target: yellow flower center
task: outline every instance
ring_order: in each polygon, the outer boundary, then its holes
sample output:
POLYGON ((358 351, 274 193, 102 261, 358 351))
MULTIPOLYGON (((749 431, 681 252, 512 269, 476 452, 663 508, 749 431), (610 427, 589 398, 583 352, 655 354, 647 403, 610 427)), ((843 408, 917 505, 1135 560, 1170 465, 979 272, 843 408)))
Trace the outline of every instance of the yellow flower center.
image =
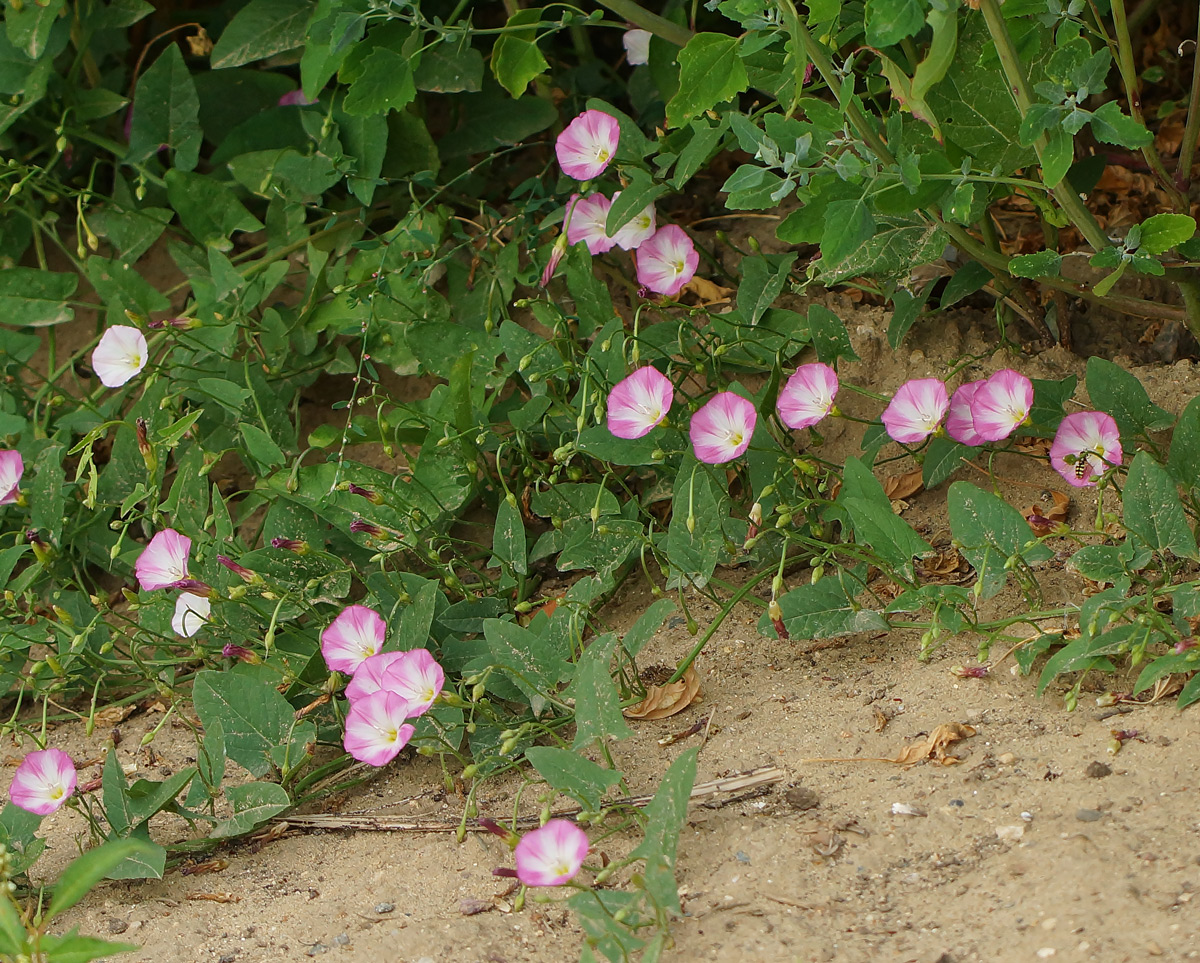
POLYGON ((61 798, 65 795, 64 789, 60 786, 56 786, 49 791, 49 798, 53 800, 57 800, 61 798))

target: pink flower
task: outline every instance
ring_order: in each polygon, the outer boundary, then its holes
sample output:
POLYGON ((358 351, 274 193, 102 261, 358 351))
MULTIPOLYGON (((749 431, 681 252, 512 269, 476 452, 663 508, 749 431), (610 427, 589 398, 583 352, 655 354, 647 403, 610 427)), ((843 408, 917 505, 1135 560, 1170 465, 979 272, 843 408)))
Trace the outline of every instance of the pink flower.
POLYGON ((318 103, 318 99, 310 99, 306 97, 301 89, 298 89, 287 92, 278 99, 277 106, 306 106, 318 103))
MULTIPOLYGON (((656 233, 656 212, 653 204, 650 204, 620 228, 612 238, 613 242, 623 250, 629 250, 636 249, 656 233)), ((612 201, 616 201, 621 192, 617 191, 613 196, 612 201)))
POLYGON ((637 250, 637 281, 655 293, 673 298, 695 274, 699 263, 699 256, 689 236, 677 225, 667 225, 660 228, 649 238, 641 243, 637 250))
POLYGON ((426 649, 416 649, 411 651, 382 653, 370 656, 359 665, 345 691, 351 703, 381 690, 400 696, 408 703, 408 717, 418 717, 429 709, 441 691, 445 677, 443 669, 426 649))
POLYGON ((800 366, 790 378, 778 397, 777 408, 781 419, 789 428, 800 429, 816 425, 831 412, 839 386, 838 377, 832 368, 822 363, 811 363, 800 366))
POLYGON ((673 386, 669 379, 651 366, 646 365, 624 378, 610 392, 607 402, 607 423, 610 432, 618 438, 633 439, 644 437, 666 417, 673 400, 673 386))
POLYGON ((1011 369, 1002 369, 994 374, 977 390, 971 403, 971 410, 975 431, 984 441, 993 442, 1006 438, 1028 418, 1033 401, 1033 386, 1028 378, 1011 369))
POLYGON ((578 873, 588 853, 589 843, 586 833, 569 820, 553 818, 540 828, 525 834, 517 845, 514 853, 517 876, 520 882, 528 886, 557 886, 569 881, 578 873))
POLYGON ((895 394, 882 415, 882 420, 888 434, 893 440, 905 444, 912 444, 922 442, 936 430, 948 408, 949 402, 944 382, 935 378, 909 380, 895 394))
POLYGON ((185 638, 189 638, 195 635, 209 619, 211 612, 211 602, 208 598, 183 591, 177 598, 172 623, 172 628, 175 633, 185 638))
POLYGON ((582 241, 586 243, 589 251, 592 255, 604 253, 612 248, 615 242, 606 234, 605 225, 611 202, 601 194, 595 194, 583 199, 576 193, 568 204, 567 238, 570 246, 582 241))
POLYGON ((983 444, 985 440, 975 429, 972 402, 978 390, 985 384, 985 380, 981 379, 962 384, 954 393, 950 402, 946 424, 946 429, 951 438, 962 444, 976 446, 983 444))
POLYGON ((92 367, 102 383, 109 388, 122 386, 142 371, 147 363, 148 355, 147 343, 143 334, 136 328, 124 325, 113 325, 106 330, 92 355, 92 367))
POLYGON ((346 607, 321 634, 321 649, 330 670, 353 674, 362 662, 380 651, 385 640, 386 626, 381 616, 374 610, 362 605, 352 605, 346 607))
POLYGON ((23 473, 23 458, 17 450, 0 449, 0 505, 15 503, 19 496, 19 483, 23 473))
POLYGON ((406 700, 391 692, 381 690, 360 698, 352 703, 345 722, 344 747, 355 759, 377 767, 386 765, 403 749, 415 731, 415 727, 403 721, 411 714, 406 700))
POLYGON ((719 392, 692 416, 689 433, 698 460, 710 464, 716 464, 730 461, 742 455, 748 447, 756 425, 757 413, 751 402, 732 392, 719 392))
POLYGON ((540 286, 544 288, 549 284, 567 250, 568 244, 568 238, 566 234, 562 234, 556 240, 549 259, 540 279, 540 286))
POLYGON ((135 574, 143 591, 179 587, 179 583, 188 579, 188 564, 191 540, 172 529, 166 529, 157 533, 139 556, 135 564, 135 574))
POLYGON ((77 773, 69 754, 54 748, 29 752, 15 771, 9 791, 9 798, 12 803, 22 809, 41 816, 45 816, 58 810, 75 791, 77 784, 77 773))
POLYGON ((630 29, 623 34, 622 42, 627 54, 627 62, 632 66, 643 65, 648 63, 651 33, 643 29, 630 29))
POLYGON ((1062 477, 1075 487, 1095 486, 1094 476, 1102 474, 1110 468, 1121 464, 1123 455, 1118 428, 1113 418, 1103 412, 1087 411, 1067 415, 1060 424, 1050 450, 1051 464, 1062 477))
POLYGON ((609 165, 616 151, 620 133, 618 120, 600 110, 586 110, 575 118, 558 137, 556 143, 556 154, 563 172, 568 176, 580 181, 587 181, 599 176, 609 165))

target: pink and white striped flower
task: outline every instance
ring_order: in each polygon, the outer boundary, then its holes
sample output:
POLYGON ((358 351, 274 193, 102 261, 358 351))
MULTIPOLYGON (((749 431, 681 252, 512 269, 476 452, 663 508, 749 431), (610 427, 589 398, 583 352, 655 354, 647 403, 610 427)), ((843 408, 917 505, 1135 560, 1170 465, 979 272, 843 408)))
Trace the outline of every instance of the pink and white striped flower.
POLYGON ((344 747, 355 759, 377 767, 385 766, 403 749, 415 732, 415 727, 403 721, 411 714, 408 702, 402 697, 386 690, 379 690, 352 702, 345 721, 344 747))
POLYGON ((699 263, 699 256, 690 237, 678 225, 667 225, 660 228, 637 248, 637 281, 653 292, 670 297, 675 297, 686 283, 694 277, 699 263))
POLYGON ((648 63, 651 38, 651 33, 643 29, 630 29, 622 36, 622 41, 627 57, 627 61, 631 66, 644 65, 648 63))
POLYGON ((689 434, 698 460, 710 464, 724 463, 740 457, 748 448, 756 425, 757 413, 751 402, 732 392, 719 392, 693 415, 690 424, 689 434))
POLYGON ((32 813, 42 816, 48 815, 58 810, 75 791, 77 784, 77 771, 69 755, 57 748, 29 752, 15 771, 9 791, 9 800, 18 807, 32 813))
POLYGON ((955 392, 950 401, 946 423, 946 431, 952 439, 964 445, 975 446, 983 444, 985 440, 975 429, 972 402, 977 392, 985 383, 985 378, 962 384, 955 392))
POLYGON ((92 355, 92 367, 102 383, 107 387, 120 387, 139 374, 144 368, 148 359, 148 349, 145 337, 137 328, 124 325, 113 325, 106 330, 92 355))
POLYGON ((211 611, 211 601, 206 597, 187 592, 181 592, 177 599, 171 624, 174 632, 184 638, 191 638, 206 624, 210 617, 211 611))
POLYGON ((1114 466, 1122 464, 1123 455, 1118 426, 1114 419, 1106 413, 1087 411, 1067 415, 1060 424, 1050 450, 1051 465, 1071 486, 1088 487, 1096 485, 1095 477, 1102 474, 1114 466))
POLYGON ((606 252, 614 246, 615 241, 606 232, 606 220, 612 203, 601 194, 594 194, 584 198, 575 193, 568 205, 567 239, 570 245, 585 241, 590 254, 595 255, 606 252))
POLYGON ((597 177, 606 170, 617 150, 620 131, 618 120, 599 110, 592 109, 583 112, 566 127, 556 140, 556 154, 563 172, 568 176, 580 181, 587 181, 597 177))
POLYGON ((1002 369, 994 374, 977 390, 971 403, 971 409, 975 431, 984 441, 993 442, 1007 438, 1020 425, 1028 419, 1033 402, 1033 388, 1030 379, 1012 369, 1002 369))
POLYGON ((552 819, 538 829, 525 834, 516 846, 514 854, 518 881, 528 886, 557 886, 567 882, 577 874, 588 854, 589 842, 586 833, 573 823, 564 819, 552 819))
POLYGON ((321 651, 330 670, 353 674, 366 659, 380 652, 386 638, 386 625, 382 617, 373 609, 360 605, 350 605, 345 608, 321 634, 321 651))
POLYGON ((191 540, 172 529, 164 529, 154 535, 135 563, 135 574, 143 591, 180 587, 178 583, 188 581, 188 568, 191 540))
POLYGON ((19 485, 23 472, 23 459, 18 451, 9 449, 0 450, 0 505, 11 504, 17 502, 19 495, 19 485))
POLYGON ((830 414, 834 406, 834 400, 839 388, 839 382, 836 372, 829 366, 822 363, 812 363, 799 366, 778 396, 777 409, 784 424, 793 429, 801 429, 814 426, 830 414))
POLYGON ((949 400, 944 383, 936 378, 910 380, 899 388, 881 416, 889 437, 903 444, 915 444, 923 441, 936 431, 949 406, 949 400))
POLYGON ((607 424, 610 432, 617 437, 625 439, 634 439, 643 437, 664 420, 673 402, 673 385, 669 379, 652 366, 646 365, 624 378, 612 389, 607 400, 607 424))
MULTIPOLYGON (((613 242, 623 250, 631 250, 636 249, 656 233, 656 211, 652 202, 620 228, 612 237, 613 242)), ((622 192, 617 191, 613 196, 612 201, 616 202, 622 192)))
POLYGON ((420 716, 430 708, 442 690, 445 678, 444 670, 427 649, 416 649, 411 651, 380 653, 369 657, 359 665, 346 689, 346 695, 352 704, 359 699, 378 691, 387 691, 400 696, 408 702, 410 718, 420 716))

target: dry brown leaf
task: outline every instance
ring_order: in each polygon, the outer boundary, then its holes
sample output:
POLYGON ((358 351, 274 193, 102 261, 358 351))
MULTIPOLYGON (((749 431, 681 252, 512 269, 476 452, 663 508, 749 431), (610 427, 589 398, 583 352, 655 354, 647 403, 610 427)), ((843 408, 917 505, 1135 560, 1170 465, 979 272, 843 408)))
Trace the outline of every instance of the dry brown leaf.
POLYGON ((1033 505, 1025 512, 1025 516, 1034 534, 1041 536, 1052 534, 1058 526, 1065 523, 1069 513, 1071 501, 1067 495, 1057 491, 1050 491, 1052 506, 1033 505))
POLYGON ((901 765, 911 765, 927 759, 937 762, 942 765, 953 765, 960 761, 958 757, 947 754, 947 747, 956 742, 974 735, 976 731, 974 727, 960 723, 941 724, 928 734, 924 740, 906 747, 895 757, 889 760, 901 765))
POLYGON ((135 704, 120 706, 109 706, 97 711, 95 715, 95 722, 104 726, 114 726, 124 720, 140 708, 135 704))
POLYGON ((690 293, 695 295, 701 305, 706 306, 717 304, 728 303, 735 292, 735 288, 726 288, 704 278, 698 276, 693 278, 681 288, 681 293, 690 293))
POLYGON ((917 559, 915 565, 918 576, 923 580, 955 584, 968 580, 971 575, 971 566, 955 547, 951 546, 939 552, 917 559))
POLYGON ((187 42, 192 56, 201 57, 210 54, 214 46, 213 42, 207 33, 204 27, 198 26, 196 35, 185 37, 187 42))
POLYGON ((227 859, 217 857, 203 862, 183 866, 181 870, 181 875, 200 875, 222 871, 229 866, 227 859))
POLYGON ((646 697, 639 703, 623 710, 625 717, 634 719, 655 720, 666 718, 681 712, 698 699, 700 692, 700 680, 693 667, 689 666, 684 675, 677 682, 646 686, 646 697))
POLYGON ((905 499, 923 490, 922 469, 917 469, 909 472, 890 476, 883 481, 883 490, 890 500, 905 499))

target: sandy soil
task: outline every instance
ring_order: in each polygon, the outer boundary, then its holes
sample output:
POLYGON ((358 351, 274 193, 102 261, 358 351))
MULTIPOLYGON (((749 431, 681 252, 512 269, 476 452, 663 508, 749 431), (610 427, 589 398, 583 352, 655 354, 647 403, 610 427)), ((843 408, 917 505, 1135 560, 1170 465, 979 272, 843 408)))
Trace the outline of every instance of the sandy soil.
MULTIPOLYGON (((1200 924, 1189 904, 1200 883, 1200 829, 1194 799, 1200 780, 1200 713, 1176 711, 1170 702, 1111 714, 1093 704, 1103 686, 1126 687, 1129 679, 1099 680, 1072 715, 1062 711, 1061 687, 1038 699, 1034 679, 1012 674, 1007 659, 985 679, 958 679, 949 668, 974 661, 978 638, 952 638, 922 665, 913 632, 821 643, 760 638, 753 627, 761 609, 747 604, 727 621, 699 661, 705 701, 670 720, 635 724, 635 735, 613 748, 634 792, 652 792, 671 759, 701 735, 664 748, 657 740, 714 713, 700 753, 699 781, 771 763, 787 771, 787 781, 749 799, 711 808, 694 805, 680 845, 679 873, 686 915, 676 923, 670 961, 913 961, 917 963, 1180 960, 1200 957, 1200 924), (959 764, 902 766, 878 761, 946 722, 968 722, 978 733, 955 747, 959 764), (1107 752, 1113 728, 1139 730, 1116 756, 1107 752), (895 814, 893 804, 910 807, 920 815, 895 814)), ((516 914, 492 868, 512 864, 501 841, 482 833, 458 845, 450 835, 291 831, 270 842, 229 848, 223 869, 202 875, 170 872, 163 881, 103 884, 62 923, 142 945, 129 963, 329 959, 418 963, 556 963, 577 958, 582 935, 562 906, 533 902, 516 914)), ((895 355, 887 348, 883 315, 861 310, 850 330, 862 358, 844 377, 886 392, 909 377, 943 373, 958 358, 986 355, 991 339, 965 323, 916 339, 895 355)), ((367 789, 342 802, 341 810, 458 817, 462 800, 443 794, 441 770, 430 760, 403 757, 367 789)), ((137 745, 160 717, 144 713, 123 722, 119 759, 142 773, 176 769, 188 763, 191 741, 166 728, 154 744, 155 760, 137 745)), ((1047 467, 1010 457, 997 463, 1002 493, 1022 509, 1045 488, 1066 488, 1047 467)), ((1157 402, 1176 412, 1200 387, 1195 367, 1186 363, 1138 371, 1157 402)), ((1012 365, 1041 378, 1083 372, 1081 359, 1054 349, 1035 357, 988 356, 969 376, 1012 365)), ((83 824, 66 812, 45 821, 51 849, 35 871, 52 878, 72 853, 83 824)), ((644 661, 674 663, 694 642, 676 618, 647 646, 644 661)), ((945 529, 945 487, 913 498, 905 516, 927 533, 945 529)), ((54 737, 78 759, 99 759, 107 732, 64 726, 54 737)), ((644 584, 625 586, 606 617, 617 627, 630 624, 651 599, 644 584)), ((1081 600, 1080 581, 1060 570, 1045 573, 1046 605, 1081 600)), ((480 810, 500 816, 510 811, 516 781, 488 786, 480 810)), ((830 456, 854 453, 856 433, 836 426, 827 433, 830 456)), ((1008 592, 989 603, 997 611, 1016 611, 1022 599, 1008 592)), ((717 609, 697 603, 701 628, 717 609)), ((1095 510, 1085 493, 1074 510, 1095 510)))

